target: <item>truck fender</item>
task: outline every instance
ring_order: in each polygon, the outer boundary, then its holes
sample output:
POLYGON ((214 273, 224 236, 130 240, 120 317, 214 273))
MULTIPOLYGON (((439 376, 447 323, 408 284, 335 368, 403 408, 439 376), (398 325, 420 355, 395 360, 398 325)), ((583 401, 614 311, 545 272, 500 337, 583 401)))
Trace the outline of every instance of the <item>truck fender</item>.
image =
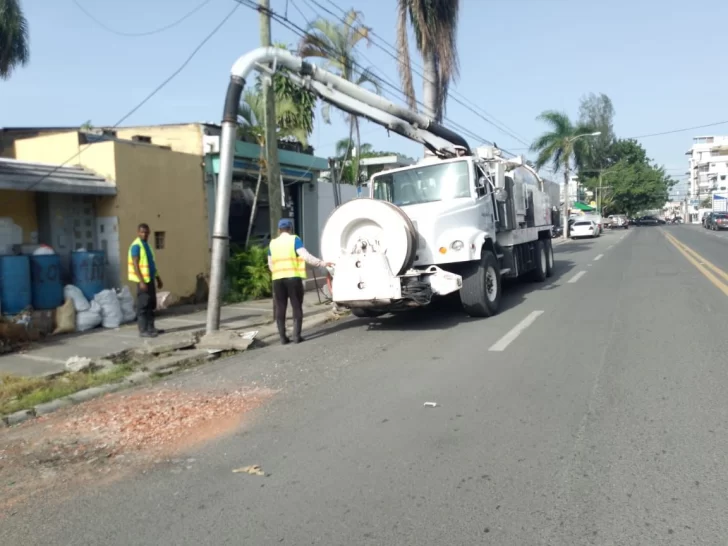
POLYGON ((460 227, 443 232, 438 239, 438 248, 444 247, 451 250, 451 245, 456 241, 463 241, 463 246, 463 261, 479 260, 481 256, 481 250, 486 240, 490 238, 488 233, 484 231, 476 229, 460 227))

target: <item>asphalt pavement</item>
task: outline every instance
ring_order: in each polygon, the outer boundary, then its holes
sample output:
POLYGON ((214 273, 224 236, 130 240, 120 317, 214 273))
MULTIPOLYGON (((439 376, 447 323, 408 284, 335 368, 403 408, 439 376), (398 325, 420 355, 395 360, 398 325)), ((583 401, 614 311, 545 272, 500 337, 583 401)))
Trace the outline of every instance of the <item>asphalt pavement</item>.
POLYGON ((694 226, 663 226, 614 231, 594 240, 568 242, 556 248, 556 274, 544 283, 511 283, 504 294, 503 311, 496 317, 478 321, 449 310, 419 312, 374 320, 350 319, 310 334, 311 339, 300 346, 274 346, 189 372, 173 381, 182 388, 257 384, 281 390, 236 432, 189 453, 195 462, 181 472, 165 466, 46 505, 40 500, 0 522, 0 544, 129 545, 315 544, 324 545, 650 545, 725 544, 728 539, 728 341, 726 334, 728 280, 706 264, 728 271, 728 233, 716 235, 694 226), (269 477, 231 474, 233 468, 259 463, 269 477))

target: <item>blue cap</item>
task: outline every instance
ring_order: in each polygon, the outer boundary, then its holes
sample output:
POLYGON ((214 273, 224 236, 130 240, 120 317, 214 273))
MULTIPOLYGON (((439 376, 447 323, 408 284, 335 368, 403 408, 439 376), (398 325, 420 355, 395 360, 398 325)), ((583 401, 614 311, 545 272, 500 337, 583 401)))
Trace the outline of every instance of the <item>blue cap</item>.
POLYGON ((292 229, 293 227, 293 223, 291 219, 287 218, 282 218, 278 223, 278 228, 281 229, 292 229))

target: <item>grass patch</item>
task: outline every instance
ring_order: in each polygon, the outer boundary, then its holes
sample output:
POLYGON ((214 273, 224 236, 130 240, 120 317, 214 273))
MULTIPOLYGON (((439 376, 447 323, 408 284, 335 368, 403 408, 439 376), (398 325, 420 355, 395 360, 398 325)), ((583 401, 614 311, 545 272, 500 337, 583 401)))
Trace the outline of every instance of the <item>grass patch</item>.
POLYGON ((117 382, 133 372, 135 367, 131 364, 123 363, 111 368, 99 371, 70 373, 54 378, 27 377, 8 375, 0 376, 0 415, 10 414, 21 410, 30 409, 39 404, 45 403, 74 393, 95 386, 117 382))

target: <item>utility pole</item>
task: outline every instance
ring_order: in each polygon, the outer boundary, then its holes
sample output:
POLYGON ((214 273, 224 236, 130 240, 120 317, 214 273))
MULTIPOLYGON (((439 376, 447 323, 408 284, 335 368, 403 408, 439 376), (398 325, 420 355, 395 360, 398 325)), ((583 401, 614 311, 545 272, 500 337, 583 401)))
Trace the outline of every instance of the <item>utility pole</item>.
MULTIPOLYGON (((262 89, 265 99, 265 136, 269 209, 270 229, 271 239, 277 233, 279 221, 282 215, 282 201, 280 183, 281 179, 277 144, 277 127, 275 109, 275 100, 272 76, 264 75, 262 79, 262 89)), ((271 37, 270 0, 259 0, 261 46, 268 47, 272 46, 271 37)))

